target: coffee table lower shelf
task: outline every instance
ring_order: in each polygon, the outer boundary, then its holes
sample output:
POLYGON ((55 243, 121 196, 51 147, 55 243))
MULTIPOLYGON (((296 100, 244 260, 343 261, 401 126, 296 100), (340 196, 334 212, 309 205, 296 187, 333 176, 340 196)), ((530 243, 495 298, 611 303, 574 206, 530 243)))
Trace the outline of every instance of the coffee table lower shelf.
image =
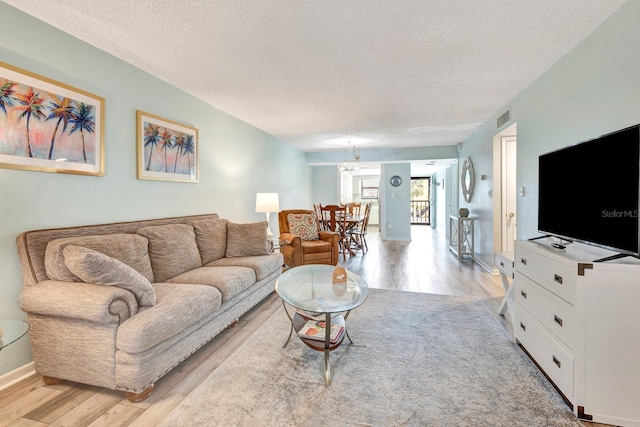
MULTIPOLYGON (((317 340, 305 338, 297 336, 303 343, 314 350, 324 352, 325 381, 326 385, 331 385, 331 379, 329 357, 329 352, 339 347, 343 342, 345 337, 352 343, 351 339, 348 335, 346 327, 346 319, 350 312, 346 312, 344 316, 340 314, 332 316, 331 313, 325 313, 325 322, 327 326, 326 330, 330 330, 330 325, 337 324, 343 327, 344 331, 336 342, 331 342, 327 336, 324 340, 317 340)), ((285 310, 291 321, 291 327, 289 336, 283 346, 284 349, 288 344, 295 330, 296 336, 310 318, 302 315, 296 311, 292 318, 287 311, 285 306, 285 310)))
MULTIPOLYGON (((346 335, 346 324, 344 316, 340 315, 331 318, 331 325, 337 324, 341 326, 345 329, 338 338, 337 342, 329 342, 329 350, 333 350, 339 347, 343 341, 346 335)), ((325 340, 310 339, 298 336, 301 341, 311 348, 318 351, 325 351, 325 340)), ((293 317, 293 325, 296 335, 303 327, 310 318, 305 317, 297 313, 295 313, 293 317)))

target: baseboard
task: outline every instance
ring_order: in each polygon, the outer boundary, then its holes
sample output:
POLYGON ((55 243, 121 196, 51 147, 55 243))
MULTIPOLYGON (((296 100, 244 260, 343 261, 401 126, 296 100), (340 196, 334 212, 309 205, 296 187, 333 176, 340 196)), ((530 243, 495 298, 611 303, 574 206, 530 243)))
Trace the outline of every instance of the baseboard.
POLYGON ((498 274, 498 270, 484 262, 484 261, 477 257, 475 257, 475 262, 479 265, 485 270, 490 273, 496 275, 498 274))
POLYGON ((27 364, 12 371, 0 376, 0 390, 2 390, 34 374, 35 374, 35 370, 34 361, 27 364))

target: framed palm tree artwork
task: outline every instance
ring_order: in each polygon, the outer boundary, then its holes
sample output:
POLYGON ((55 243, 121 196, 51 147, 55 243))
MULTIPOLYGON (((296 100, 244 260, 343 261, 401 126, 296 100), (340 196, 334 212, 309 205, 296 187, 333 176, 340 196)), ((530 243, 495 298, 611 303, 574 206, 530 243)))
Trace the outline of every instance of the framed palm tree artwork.
POLYGON ((198 154, 198 130, 180 123, 138 110, 136 114, 137 142, 137 163, 138 179, 186 182, 197 183, 199 179, 198 154))
POLYGON ((104 175, 104 99, 93 94, 0 62, 0 167, 6 168, 50 172, 100 176, 104 175))

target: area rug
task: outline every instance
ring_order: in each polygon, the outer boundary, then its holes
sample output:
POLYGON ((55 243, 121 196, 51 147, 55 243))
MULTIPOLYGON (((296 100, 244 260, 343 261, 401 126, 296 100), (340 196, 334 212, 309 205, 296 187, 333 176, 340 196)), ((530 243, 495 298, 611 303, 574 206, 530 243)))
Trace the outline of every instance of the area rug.
POLYGON ((350 345, 344 344, 330 353, 332 384, 325 387, 323 354, 309 348, 294 336, 286 348, 282 348, 289 331, 289 320, 281 308, 170 413, 161 426, 172 426, 355 426, 582 426, 556 392, 477 298, 403 292, 371 289, 370 295, 363 305, 352 312, 347 321, 347 329, 354 343, 350 345))

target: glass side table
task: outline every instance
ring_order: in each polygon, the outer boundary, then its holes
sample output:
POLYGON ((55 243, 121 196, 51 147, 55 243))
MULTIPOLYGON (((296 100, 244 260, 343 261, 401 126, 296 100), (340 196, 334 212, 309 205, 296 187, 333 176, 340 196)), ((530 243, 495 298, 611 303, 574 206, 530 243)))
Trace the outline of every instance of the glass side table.
POLYGON ((282 301, 287 315, 291 322, 289 336, 283 347, 287 346, 294 330, 298 333, 312 316, 317 315, 320 320, 324 317, 325 333, 324 339, 319 340, 300 337, 301 341, 314 350, 324 351, 325 385, 331 385, 331 377, 329 359, 329 352, 340 346, 345 336, 351 341, 346 328, 346 320, 352 310, 361 305, 366 299, 368 295, 368 287, 365 281, 359 276, 341 267, 336 267, 329 265, 321 265, 311 264, 291 268, 283 273, 276 281, 275 289, 282 301), (342 327, 344 331, 337 335, 336 341, 332 342, 330 338, 331 324, 336 324, 342 327), (298 309, 292 317, 287 310, 286 304, 298 309))
POLYGON ((0 319, 0 351, 24 336, 29 331, 30 327, 29 323, 23 320, 15 319, 0 319))

